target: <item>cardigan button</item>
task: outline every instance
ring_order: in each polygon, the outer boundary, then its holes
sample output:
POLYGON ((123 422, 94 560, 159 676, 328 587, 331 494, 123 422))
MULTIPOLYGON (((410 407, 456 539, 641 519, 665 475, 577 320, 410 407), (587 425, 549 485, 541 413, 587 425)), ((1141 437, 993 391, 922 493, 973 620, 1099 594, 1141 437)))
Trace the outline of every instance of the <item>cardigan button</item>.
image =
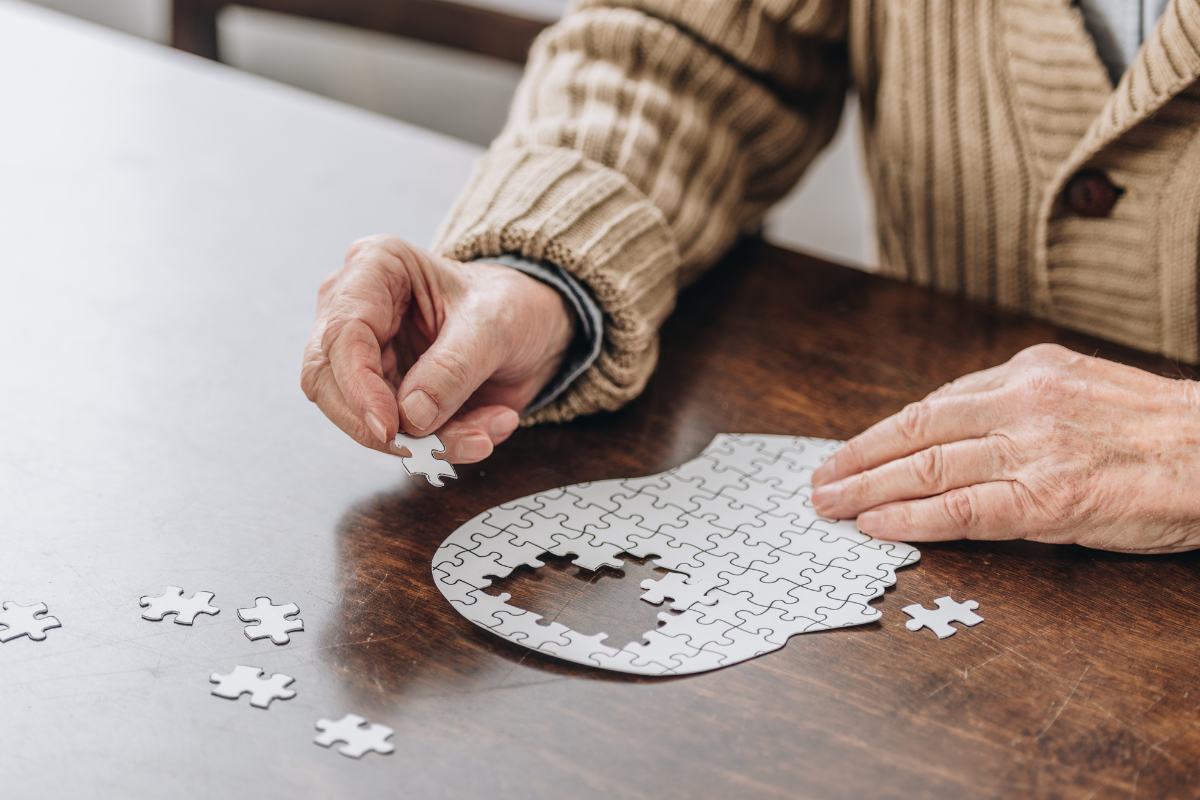
POLYGON ((1067 206, 1076 213, 1085 217, 1105 217, 1109 215, 1121 192, 1101 170, 1082 170, 1074 175, 1067 183, 1064 194, 1067 206))

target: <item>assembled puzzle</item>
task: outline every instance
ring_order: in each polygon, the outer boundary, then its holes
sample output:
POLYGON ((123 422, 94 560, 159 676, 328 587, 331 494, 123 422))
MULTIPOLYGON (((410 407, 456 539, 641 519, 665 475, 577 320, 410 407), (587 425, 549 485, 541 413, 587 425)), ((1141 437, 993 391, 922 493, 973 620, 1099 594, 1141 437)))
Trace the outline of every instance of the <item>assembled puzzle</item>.
POLYGON ((870 602, 896 581, 895 570, 918 561, 919 551, 907 544, 877 541, 859 531, 853 522, 819 518, 810 504, 810 474, 842 445, 837 441, 773 435, 720 435, 695 459, 664 473, 647 477, 586 483, 539 493, 496 507, 468 521, 447 538, 433 557, 434 581, 453 606, 469 620, 511 641, 566 660, 617 671, 649 675, 682 675, 728 666, 783 647, 791 635, 870 623, 882 615, 870 602), (661 580, 644 582, 642 600, 656 604, 671 600, 658 628, 644 633, 645 642, 607 642, 605 633, 587 635, 508 603, 510 595, 491 596, 483 590, 521 565, 544 567, 539 557, 546 552, 561 556, 575 555, 575 564, 588 570, 623 566, 620 554, 655 559, 655 565, 670 571, 661 580))

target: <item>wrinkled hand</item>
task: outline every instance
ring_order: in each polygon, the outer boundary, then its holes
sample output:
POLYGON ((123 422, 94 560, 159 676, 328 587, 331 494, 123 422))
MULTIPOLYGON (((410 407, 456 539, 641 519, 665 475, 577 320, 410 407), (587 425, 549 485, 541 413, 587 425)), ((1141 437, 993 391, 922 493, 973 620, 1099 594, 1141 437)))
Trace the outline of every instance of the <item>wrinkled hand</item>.
POLYGON ((1006 364, 960 378, 852 439, 813 475, 813 501, 818 513, 830 518, 856 518, 863 532, 885 540, 1022 539, 1053 543, 1074 543, 1107 550, 1148 553, 1179 552, 1200 546, 1200 383, 1168 379, 1052 345, 1041 345, 1022 351, 1006 364))
POLYGON ((399 455, 393 439, 399 428, 416 437, 437 431, 446 447, 446 459, 456 463, 471 463, 485 458, 516 429, 522 411, 559 370, 573 335, 573 316, 556 289, 508 267, 478 263, 467 265, 432 254, 395 237, 377 236, 358 241, 349 249, 344 267, 327 278, 320 288, 316 320, 303 357, 302 388, 332 422, 364 446, 399 455))

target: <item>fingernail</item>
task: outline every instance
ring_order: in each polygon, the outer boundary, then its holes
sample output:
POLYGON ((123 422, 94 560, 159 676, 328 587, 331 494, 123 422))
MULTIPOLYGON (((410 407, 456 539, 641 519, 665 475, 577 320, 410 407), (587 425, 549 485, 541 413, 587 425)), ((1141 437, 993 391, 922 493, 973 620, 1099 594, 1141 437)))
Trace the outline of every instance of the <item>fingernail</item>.
POLYGON ((815 471, 812 477, 812 483, 815 486, 825 483, 835 474, 834 467, 836 456, 831 456, 815 471))
POLYGON ((463 438, 452 448, 453 453, 448 455, 452 461, 460 463, 472 463, 482 460, 490 455, 493 449, 493 445, 488 437, 481 434, 475 434, 463 438))
POLYGON ((842 488, 840 484, 835 483, 819 487, 814 492, 811 499, 816 509, 819 513, 823 511, 832 509, 840 498, 842 492, 842 488))
POLYGON ((439 415, 439 408, 436 402, 423 390, 415 390, 408 395, 402 403, 402 409, 409 422, 420 431, 425 431, 432 425, 439 415))
POLYGON ((877 532, 883 527, 884 521, 884 512, 872 510, 859 515, 857 519, 857 523, 860 531, 866 534, 871 535, 877 532))
POLYGON ((370 412, 366 412, 365 421, 369 428, 384 444, 388 443, 387 429, 380 419, 370 412))
POLYGON ((489 431, 493 439, 505 437, 509 436, 518 426, 520 421, 520 417, 518 413, 510 409, 495 416, 489 426, 489 431))

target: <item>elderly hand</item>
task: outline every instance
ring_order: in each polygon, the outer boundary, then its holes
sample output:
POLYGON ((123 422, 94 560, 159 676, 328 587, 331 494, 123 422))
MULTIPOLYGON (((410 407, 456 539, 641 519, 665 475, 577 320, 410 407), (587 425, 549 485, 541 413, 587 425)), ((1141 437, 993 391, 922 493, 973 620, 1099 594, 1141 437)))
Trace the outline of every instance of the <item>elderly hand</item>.
POLYGON ((393 440, 398 428, 415 437, 437 432, 446 446, 446 459, 466 464, 484 459, 517 428, 521 411, 558 372, 573 335, 574 317, 556 289, 509 267, 476 263, 467 265, 431 254, 395 237, 378 236, 358 241, 349 249, 344 267, 327 278, 319 290, 316 320, 303 357, 302 384, 305 393, 336 425, 362 445, 399 455, 393 440))
POLYGON ((1053 543, 1072 543, 1114 551, 1149 553, 1179 552, 1200 547, 1200 391, 1196 382, 1168 379, 1052 345, 1040 345, 1022 351, 1006 364, 958 379, 852 439, 812 475, 814 508, 828 518, 857 518, 860 530, 883 540, 1022 539, 1053 543))

